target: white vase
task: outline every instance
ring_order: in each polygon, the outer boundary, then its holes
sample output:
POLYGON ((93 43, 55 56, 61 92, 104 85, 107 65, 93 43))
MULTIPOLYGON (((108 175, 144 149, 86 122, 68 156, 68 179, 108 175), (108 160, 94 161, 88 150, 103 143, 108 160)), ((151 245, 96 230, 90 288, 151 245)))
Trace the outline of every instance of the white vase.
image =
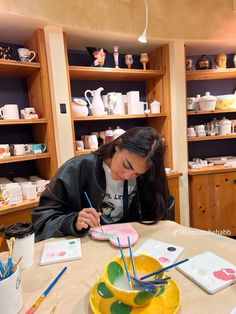
POLYGON ((235 69, 236 67, 236 56, 235 54, 233 59, 234 65, 235 69))

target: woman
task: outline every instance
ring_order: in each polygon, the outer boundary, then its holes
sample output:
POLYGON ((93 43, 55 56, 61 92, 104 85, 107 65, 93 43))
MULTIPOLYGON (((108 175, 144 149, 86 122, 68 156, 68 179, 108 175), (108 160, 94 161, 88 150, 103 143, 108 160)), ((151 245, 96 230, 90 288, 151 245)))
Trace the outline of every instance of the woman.
POLYGON ((165 219, 170 199, 164 165, 164 147, 163 138, 153 128, 145 127, 136 127, 130 129, 113 141, 100 147, 95 153, 73 158, 66 162, 58 171, 40 198, 39 207, 33 209, 32 220, 36 228, 36 241, 42 240, 51 237, 71 235, 77 236, 82 235, 91 227, 96 227, 100 224, 137 221, 148 221, 157 222, 161 219, 165 219), (86 194, 89 198, 93 208, 89 204, 86 194))

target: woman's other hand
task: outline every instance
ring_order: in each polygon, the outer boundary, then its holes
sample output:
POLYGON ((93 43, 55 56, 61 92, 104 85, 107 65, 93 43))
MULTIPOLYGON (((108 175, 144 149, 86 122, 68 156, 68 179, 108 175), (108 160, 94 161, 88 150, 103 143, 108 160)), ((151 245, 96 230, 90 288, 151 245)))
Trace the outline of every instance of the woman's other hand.
POLYGON ((78 213, 77 222, 76 220, 75 226, 77 230, 78 231, 89 228, 89 227, 93 228, 94 227, 98 227, 100 223, 100 219, 101 213, 97 212, 94 208, 84 208, 83 210, 78 213))

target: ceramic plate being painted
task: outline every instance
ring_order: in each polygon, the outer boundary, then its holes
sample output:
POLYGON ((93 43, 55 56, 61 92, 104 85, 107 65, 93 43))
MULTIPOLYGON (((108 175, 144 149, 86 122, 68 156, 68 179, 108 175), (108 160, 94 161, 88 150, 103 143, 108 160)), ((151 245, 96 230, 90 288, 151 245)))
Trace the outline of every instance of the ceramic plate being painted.
POLYGON ((180 289, 175 281, 171 279, 164 292, 161 296, 155 297, 152 299, 151 303, 146 306, 140 307, 132 307, 124 304, 119 301, 114 297, 112 293, 106 286, 103 280, 101 278, 93 287, 91 291, 90 298, 90 305, 94 314, 137 314, 141 313, 150 314, 156 313, 175 314, 177 313, 180 307, 181 303, 180 289))

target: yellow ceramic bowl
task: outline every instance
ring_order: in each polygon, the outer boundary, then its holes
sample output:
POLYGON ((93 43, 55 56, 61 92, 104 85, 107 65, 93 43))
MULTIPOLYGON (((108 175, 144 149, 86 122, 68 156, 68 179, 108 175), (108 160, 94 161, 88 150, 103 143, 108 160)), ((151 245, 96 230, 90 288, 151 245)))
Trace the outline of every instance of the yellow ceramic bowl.
MULTIPOLYGON (((123 262, 121 257, 117 257, 109 262, 106 266, 103 275, 103 279, 107 287, 114 295, 117 299, 123 303, 134 307, 138 307, 146 305, 151 301, 153 297, 158 295, 161 289, 159 287, 156 293, 145 291, 135 290, 135 288, 130 288, 128 282, 123 262)), ((140 255, 134 257, 135 265, 138 278, 145 275, 156 271, 162 267, 158 261, 154 258, 150 256, 146 255, 140 255)), ((133 276, 131 259, 129 257, 125 257, 128 268, 131 275, 133 276)), ((161 278, 165 275, 162 272, 159 278, 161 278)), ((152 277, 148 279, 155 279, 152 277)))

